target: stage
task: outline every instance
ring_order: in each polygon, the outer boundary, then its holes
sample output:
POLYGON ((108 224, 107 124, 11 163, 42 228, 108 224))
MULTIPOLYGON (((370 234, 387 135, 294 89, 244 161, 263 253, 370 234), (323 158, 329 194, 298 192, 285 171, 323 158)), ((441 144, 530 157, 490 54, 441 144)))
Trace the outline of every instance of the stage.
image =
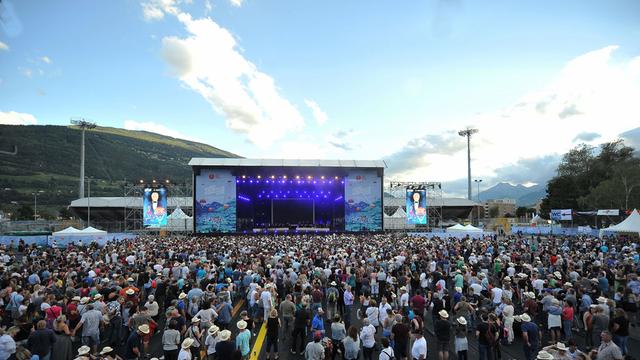
POLYGON ((382 195, 384 163, 379 161, 285 160, 223 159, 193 158, 190 163, 194 174, 194 232, 204 234, 228 233, 367 232, 383 230, 383 199, 382 195))

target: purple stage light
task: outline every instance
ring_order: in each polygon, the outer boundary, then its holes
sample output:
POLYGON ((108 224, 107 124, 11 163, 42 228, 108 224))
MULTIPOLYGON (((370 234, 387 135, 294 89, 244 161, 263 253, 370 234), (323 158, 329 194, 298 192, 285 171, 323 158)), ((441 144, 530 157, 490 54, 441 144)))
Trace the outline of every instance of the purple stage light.
POLYGON ((340 196, 338 197, 333 201, 338 201, 344 198, 342 197, 344 196, 340 196))

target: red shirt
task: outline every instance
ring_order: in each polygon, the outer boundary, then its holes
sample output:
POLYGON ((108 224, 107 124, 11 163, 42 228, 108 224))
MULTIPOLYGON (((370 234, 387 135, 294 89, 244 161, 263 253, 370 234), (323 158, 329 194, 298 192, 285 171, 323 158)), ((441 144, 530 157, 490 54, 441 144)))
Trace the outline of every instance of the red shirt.
POLYGON ((574 311, 573 307, 567 306, 565 306, 562 311, 562 312, 561 316, 562 320, 573 320, 574 316, 574 311))

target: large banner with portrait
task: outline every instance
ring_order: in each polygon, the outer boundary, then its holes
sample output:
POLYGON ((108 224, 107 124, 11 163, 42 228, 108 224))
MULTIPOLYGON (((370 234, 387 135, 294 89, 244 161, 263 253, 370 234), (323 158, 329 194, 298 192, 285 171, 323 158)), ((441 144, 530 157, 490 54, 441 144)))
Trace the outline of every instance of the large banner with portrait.
POLYGON ((427 224, 427 214, 426 193, 426 189, 416 189, 406 188, 406 206, 407 224, 427 224))
POLYGON ((353 232, 362 231, 382 231, 382 180, 375 168, 368 170, 351 170, 345 180, 345 231, 353 232))
POLYGON ((162 228, 167 226, 167 189, 163 187, 153 188, 148 187, 144 189, 143 196, 143 223, 145 227, 152 228, 162 228))
POLYGON ((213 169, 202 169, 199 174, 195 178, 195 201, 194 210, 195 231, 198 233, 227 233, 236 231, 236 180, 229 170, 213 169))

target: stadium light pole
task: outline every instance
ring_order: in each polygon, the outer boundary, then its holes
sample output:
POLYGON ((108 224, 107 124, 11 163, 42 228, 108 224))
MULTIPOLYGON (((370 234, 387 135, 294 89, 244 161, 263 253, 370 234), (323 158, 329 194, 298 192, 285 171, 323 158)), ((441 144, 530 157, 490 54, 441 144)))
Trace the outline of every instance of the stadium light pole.
POLYGON ((90 227, 90 213, 91 205, 90 207, 91 193, 91 178, 89 177, 87 177, 88 189, 88 198, 87 196, 88 204, 87 208, 88 212, 87 223, 87 228, 90 227))
POLYGON ((468 128, 467 129, 459 131, 458 134, 463 137, 467 138, 468 160, 468 200, 472 200, 471 177, 471 168, 470 145, 470 140, 472 135, 478 132, 478 129, 468 128))
POLYGON ((72 118, 70 121, 72 125, 76 125, 80 128, 82 133, 81 138, 81 162, 80 166, 79 189, 79 198, 84 197, 85 163, 85 131, 88 129, 93 129, 97 127, 96 123, 91 122, 83 118, 72 118))
POLYGON ((34 221, 38 220, 37 219, 37 199, 38 193, 42 193, 45 191, 41 190, 33 193, 31 194, 34 195, 34 221))

